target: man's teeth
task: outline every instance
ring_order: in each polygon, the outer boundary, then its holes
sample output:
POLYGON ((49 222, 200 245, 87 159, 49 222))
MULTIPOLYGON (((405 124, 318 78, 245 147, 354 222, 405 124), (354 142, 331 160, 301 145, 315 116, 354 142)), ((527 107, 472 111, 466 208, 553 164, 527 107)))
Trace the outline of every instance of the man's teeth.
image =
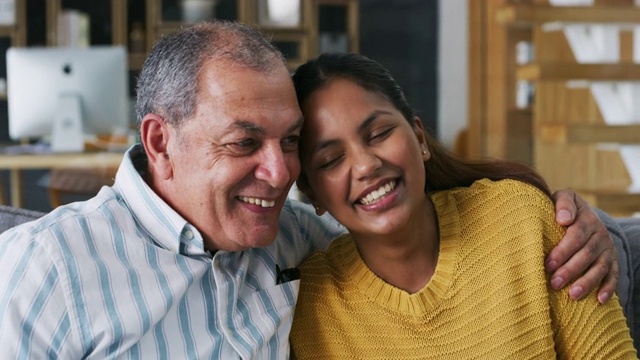
POLYGON ((265 200, 256 198, 241 196, 240 195, 239 199, 244 202, 247 203, 262 206, 260 207, 267 208, 274 207, 275 205, 275 201, 273 200, 265 200))
POLYGON ((396 185, 396 181, 392 181, 378 188, 379 189, 374 190, 366 196, 359 201, 365 205, 371 204, 387 194, 394 189, 396 185))

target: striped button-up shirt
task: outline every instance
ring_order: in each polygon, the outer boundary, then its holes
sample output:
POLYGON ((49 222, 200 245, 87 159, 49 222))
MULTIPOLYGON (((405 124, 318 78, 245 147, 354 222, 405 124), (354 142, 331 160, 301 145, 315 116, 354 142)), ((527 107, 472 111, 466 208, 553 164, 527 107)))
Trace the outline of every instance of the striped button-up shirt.
POLYGON ((0 359, 92 358, 161 359, 285 359, 289 353, 288 337, 298 291, 299 279, 277 284, 278 270, 295 267, 311 251, 326 244, 343 231, 333 220, 316 217, 309 205, 288 201, 282 210, 279 235, 270 246, 238 252, 219 251, 213 256, 204 249, 203 240, 198 231, 156 195, 145 183, 136 169, 145 170, 135 146, 125 156, 112 187, 105 187, 92 199, 58 208, 42 218, 6 231, 0 238, 0 359))

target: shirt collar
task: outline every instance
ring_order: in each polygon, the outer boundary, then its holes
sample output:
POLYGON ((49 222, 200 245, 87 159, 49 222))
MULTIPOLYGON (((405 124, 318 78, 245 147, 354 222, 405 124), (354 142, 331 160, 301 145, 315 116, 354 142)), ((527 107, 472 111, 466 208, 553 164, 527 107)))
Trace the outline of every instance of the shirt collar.
POLYGON ((143 179, 148 167, 147 163, 148 159, 141 144, 135 144, 127 151, 116 174, 114 188, 120 195, 140 225, 158 245, 176 253, 182 253, 186 255, 201 255, 205 254, 202 237, 195 227, 190 225, 187 221, 156 194, 143 179))

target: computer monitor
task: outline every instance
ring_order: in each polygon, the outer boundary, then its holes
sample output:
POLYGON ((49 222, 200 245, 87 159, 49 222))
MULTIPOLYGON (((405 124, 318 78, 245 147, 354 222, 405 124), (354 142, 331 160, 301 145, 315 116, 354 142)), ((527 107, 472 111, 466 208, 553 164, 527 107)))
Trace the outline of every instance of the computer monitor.
POLYGON ((94 46, 85 48, 45 48, 41 47, 11 48, 7 50, 7 80, 9 127, 9 134, 12 139, 37 138, 50 138, 52 152, 68 152, 83 151, 86 137, 127 132, 130 122, 127 57, 125 48, 120 46, 94 46))

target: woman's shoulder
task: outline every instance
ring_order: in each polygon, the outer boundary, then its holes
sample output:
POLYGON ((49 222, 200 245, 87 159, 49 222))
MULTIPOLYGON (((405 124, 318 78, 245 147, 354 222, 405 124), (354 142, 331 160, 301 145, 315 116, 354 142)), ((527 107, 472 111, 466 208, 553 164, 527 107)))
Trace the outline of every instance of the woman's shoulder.
POLYGON ((453 209, 460 219, 462 228, 473 225, 478 226, 484 226, 501 224, 504 226, 508 224, 515 226, 533 223, 544 223, 555 224, 555 216, 553 204, 549 196, 534 186, 517 180, 510 179, 495 181, 487 179, 483 179, 475 182, 468 187, 457 188, 434 194, 433 199, 438 209, 453 209))
POLYGON ((488 179, 476 180, 470 187, 452 189, 449 194, 457 199, 458 202, 470 202, 476 205, 483 204, 495 206, 499 206, 500 208, 519 207, 526 205, 527 207, 536 206, 542 209, 548 209, 549 205, 553 209, 552 201, 548 195, 533 185, 518 180, 508 179, 495 181, 488 179))
POLYGON ((468 188, 474 190, 483 191, 491 193, 506 193, 514 195, 538 196, 544 199, 548 199, 547 195, 539 189, 533 185, 522 181, 513 179, 493 180, 484 178, 476 181, 468 188))

